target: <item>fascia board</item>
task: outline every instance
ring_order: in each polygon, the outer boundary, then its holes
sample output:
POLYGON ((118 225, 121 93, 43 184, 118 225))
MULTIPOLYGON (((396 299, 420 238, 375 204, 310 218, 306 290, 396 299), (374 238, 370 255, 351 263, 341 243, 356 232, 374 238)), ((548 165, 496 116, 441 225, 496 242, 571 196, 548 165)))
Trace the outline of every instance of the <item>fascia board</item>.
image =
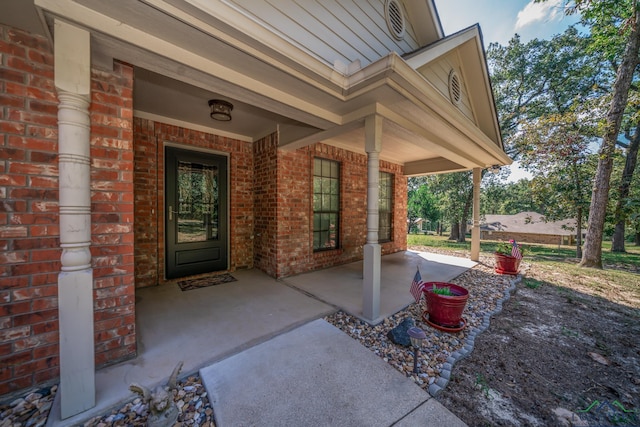
POLYGON ((408 65, 415 69, 417 69, 427 64, 448 53, 459 46, 474 38, 480 38, 479 26, 475 25, 442 39, 415 52, 404 56, 403 58, 408 65))
POLYGON ((400 61, 394 62, 394 71, 390 76, 389 80, 395 82, 395 87, 406 98, 412 100, 414 104, 423 105, 443 120, 453 125, 458 129, 468 138, 475 142, 493 157, 501 164, 510 164, 512 161, 500 147, 486 135, 454 106, 419 73, 400 58, 400 61))
POLYGON ((486 97, 490 105, 487 107, 491 109, 492 121, 491 125, 498 139, 498 143, 502 149, 504 148, 497 115, 495 109, 495 100, 492 89, 489 73, 487 68, 480 27, 476 24, 447 37, 442 40, 424 48, 421 50, 403 58, 407 64, 416 70, 425 65, 456 49, 460 48, 468 42, 473 42, 475 56, 471 58, 464 56, 462 64, 464 68, 464 61, 477 60, 481 71, 483 80, 482 95, 486 97))

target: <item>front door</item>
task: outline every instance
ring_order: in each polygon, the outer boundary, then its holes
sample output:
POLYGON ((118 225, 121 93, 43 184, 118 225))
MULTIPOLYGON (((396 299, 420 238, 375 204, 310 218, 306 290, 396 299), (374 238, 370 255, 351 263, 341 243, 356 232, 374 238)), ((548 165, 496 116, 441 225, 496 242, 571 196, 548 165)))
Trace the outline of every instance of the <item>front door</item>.
POLYGON ((227 215, 227 157, 207 153, 191 151, 172 147, 165 147, 165 168, 166 196, 165 200, 166 236, 166 275, 168 279, 175 278, 227 269, 228 245, 227 215))

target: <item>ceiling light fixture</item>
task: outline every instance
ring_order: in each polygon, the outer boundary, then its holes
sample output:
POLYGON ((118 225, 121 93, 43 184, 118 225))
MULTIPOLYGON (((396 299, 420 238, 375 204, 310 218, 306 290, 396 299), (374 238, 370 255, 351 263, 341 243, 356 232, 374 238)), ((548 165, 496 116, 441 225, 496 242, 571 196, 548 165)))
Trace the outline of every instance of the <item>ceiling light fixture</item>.
POLYGON ((489 172, 496 174, 500 173, 501 168, 500 165, 496 165, 498 164, 494 165, 493 165, 488 168, 489 172))
POLYGON ((208 106, 209 104, 211 110, 210 117, 215 120, 222 121, 231 121, 231 112, 233 109, 233 105, 229 102, 222 100, 214 99, 208 101, 208 106))

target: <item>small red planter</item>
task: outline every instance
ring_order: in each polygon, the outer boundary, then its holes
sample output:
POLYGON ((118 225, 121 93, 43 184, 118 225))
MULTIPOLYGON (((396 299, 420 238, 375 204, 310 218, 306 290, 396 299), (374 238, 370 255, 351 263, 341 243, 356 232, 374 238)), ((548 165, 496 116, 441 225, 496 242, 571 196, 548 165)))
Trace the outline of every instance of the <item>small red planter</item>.
POLYGON ((465 327, 465 323, 462 318, 462 314, 469 296, 468 291, 464 288, 455 284, 440 282, 427 282, 423 291, 427 305, 428 319, 425 312, 422 318, 435 327, 440 326, 438 329, 449 331, 458 331, 465 327), (439 288, 448 287, 454 295, 449 296, 433 293, 432 289, 434 285, 439 288))
POLYGON ((514 257, 498 253, 495 253, 495 258, 496 262, 495 269, 496 273, 502 274, 517 275, 519 270, 521 259, 514 257))

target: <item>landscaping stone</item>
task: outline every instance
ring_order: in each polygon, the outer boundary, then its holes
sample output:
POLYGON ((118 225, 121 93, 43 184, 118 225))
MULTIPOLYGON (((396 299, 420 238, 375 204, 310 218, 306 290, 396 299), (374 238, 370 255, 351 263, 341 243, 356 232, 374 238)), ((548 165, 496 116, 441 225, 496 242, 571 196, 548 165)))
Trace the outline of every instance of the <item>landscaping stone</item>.
POLYGON ((399 325, 392 329, 387 333, 387 336, 393 343, 404 346, 410 346, 410 338, 407 332, 410 328, 415 326, 415 321, 411 318, 405 318, 399 325))

